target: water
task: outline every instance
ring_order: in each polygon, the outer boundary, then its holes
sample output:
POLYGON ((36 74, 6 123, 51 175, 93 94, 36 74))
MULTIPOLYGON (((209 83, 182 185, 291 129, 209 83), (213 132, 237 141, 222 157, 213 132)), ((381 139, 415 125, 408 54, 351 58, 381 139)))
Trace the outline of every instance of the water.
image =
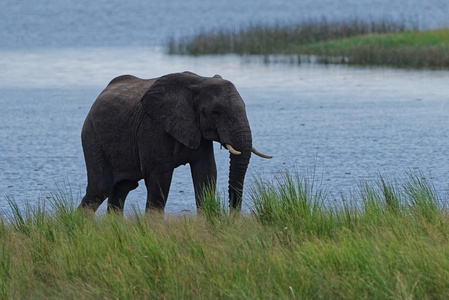
POLYGON ((84 0, 75 1, 67 0, 41 0, 35 3, 25 1, 3 0, 0 4, 0 48, 15 50, 19 48, 33 49, 37 47, 54 48, 67 47, 72 48, 87 47, 160 46, 169 37, 190 34, 203 30, 209 30, 223 28, 236 28, 243 24, 274 23, 288 23, 311 18, 319 18, 324 16, 330 19, 344 19, 356 17, 361 19, 387 17, 411 21, 424 28, 448 25, 449 3, 445 0, 380 0, 376 1, 360 0, 304 0, 300 1, 288 0, 269 1, 249 0, 245 1, 235 0, 207 2, 198 0, 181 1, 177 0, 156 1, 136 0, 125 1, 113 0, 98 0, 94 1, 84 0))
MULTIPOLYGON (((258 22, 287 22, 306 17, 344 18, 349 16, 392 17, 414 18, 423 27, 436 27, 447 24, 448 6, 444 1, 382 1, 374 6, 367 1, 303 1, 299 4, 293 1, 266 2, 264 6, 254 1, 206 4, 200 2, 164 1, 165 2, 131 1, 126 2, 102 1, 91 2, 43 1, 33 5, 7 0, 0 4, 0 174, 0 210, 8 208, 4 194, 22 205, 28 200, 32 204, 46 196, 46 192, 60 185, 70 185, 77 203, 81 198, 86 180, 80 137, 82 123, 95 98, 114 76, 128 73, 147 78, 188 70, 207 76, 219 73, 236 85, 246 103, 255 146, 262 151, 275 156, 269 161, 255 157, 251 159, 248 184, 256 173, 269 178, 284 168, 306 174, 315 169, 317 179, 337 197, 341 193, 348 195, 356 188, 359 181, 374 178, 378 173, 395 176, 408 170, 421 171, 443 194, 449 189, 449 142, 447 130, 449 123, 448 71, 419 71, 339 66, 264 64, 256 57, 221 56, 187 57, 164 55, 161 46, 170 36, 189 34, 203 29, 229 27, 258 22)), ((188 165, 175 170, 167 211, 194 210, 193 190, 188 165)), ((225 193, 228 168, 228 153, 216 146, 220 190, 225 193)), ((145 204, 145 189, 141 186, 130 194, 126 209, 133 205, 142 210, 145 204)), ((250 204, 245 197, 245 208, 250 204)))

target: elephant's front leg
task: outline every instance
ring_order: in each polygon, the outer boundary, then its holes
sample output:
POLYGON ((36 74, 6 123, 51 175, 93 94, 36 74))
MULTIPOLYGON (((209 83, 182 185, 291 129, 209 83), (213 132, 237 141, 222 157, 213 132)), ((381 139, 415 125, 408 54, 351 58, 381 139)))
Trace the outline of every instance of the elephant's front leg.
POLYGON ((201 209, 201 199, 204 194, 204 188, 210 188, 213 193, 215 193, 217 174, 216 164, 215 161, 212 142, 205 147, 205 154, 201 156, 201 158, 195 161, 190 163, 191 172, 193 180, 195 193, 195 197, 197 209, 201 209))
POLYGON ((147 193, 146 212, 151 210, 155 210, 163 212, 165 207, 172 179, 174 169, 172 167, 171 169, 157 172, 158 171, 149 172, 145 177, 145 184, 147 189, 147 193))

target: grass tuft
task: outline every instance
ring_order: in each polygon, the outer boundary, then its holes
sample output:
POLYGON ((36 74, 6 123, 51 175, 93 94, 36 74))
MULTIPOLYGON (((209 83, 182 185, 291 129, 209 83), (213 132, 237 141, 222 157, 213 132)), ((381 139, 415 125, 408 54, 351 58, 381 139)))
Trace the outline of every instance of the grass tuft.
POLYGON ((212 223, 216 222, 217 220, 221 220, 229 217, 229 210, 225 207, 227 207, 225 201, 222 200, 219 193, 216 192, 215 188, 210 187, 203 188, 203 194, 201 197, 201 208, 199 214, 207 220, 212 223))
POLYGON ((260 222, 265 225, 275 225, 281 228, 314 234, 320 234, 325 231, 334 214, 333 209, 327 206, 328 201, 327 194, 324 190, 316 187, 314 178, 311 179, 303 178, 296 172, 294 176, 287 172, 282 173, 275 177, 273 182, 268 182, 256 180, 250 196, 253 204, 252 215, 260 222))

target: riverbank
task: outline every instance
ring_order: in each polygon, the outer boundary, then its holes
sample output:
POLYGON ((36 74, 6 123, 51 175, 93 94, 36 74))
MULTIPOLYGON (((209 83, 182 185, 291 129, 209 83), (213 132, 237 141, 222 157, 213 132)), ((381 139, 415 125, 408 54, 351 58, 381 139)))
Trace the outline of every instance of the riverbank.
MULTIPOLYGON (((330 22, 324 20, 304 22, 297 25, 252 26, 234 31, 228 30, 201 33, 194 36, 171 40, 167 47, 170 54, 197 55, 232 53, 242 55, 289 55, 296 56, 313 55, 319 63, 327 63, 388 66, 407 68, 449 69, 449 29, 441 29, 420 31, 417 26, 403 21, 385 20, 375 22, 357 20, 337 22, 330 22)), ((293 59, 294 63, 302 59, 293 59)))
POLYGON ((249 192, 254 205, 253 214, 237 217, 228 213, 218 198, 209 196, 204 212, 198 216, 145 216, 138 212, 124 218, 113 216, 98 216, 94 219, 85 218, 74 211, 71 196, 54 194, 50 203, 51 213, 42 205, 21 210, 11 201, 12 214, 8 217, 0 218, 0 299, 40 298, 97 299, 220 299, 224 298, 247 299, 330 298, 334 299, 387 298, 447 298, 449 277, 449 216, 440 196, 436 194, 431 184, 418 173, 400 181, 388 181, 381 177, 374 181, 361 184, 357 195, 358 205, 347 199, 331 206, 325 189, 295 175, 284 174, 270 182, 256 182, 249 192))

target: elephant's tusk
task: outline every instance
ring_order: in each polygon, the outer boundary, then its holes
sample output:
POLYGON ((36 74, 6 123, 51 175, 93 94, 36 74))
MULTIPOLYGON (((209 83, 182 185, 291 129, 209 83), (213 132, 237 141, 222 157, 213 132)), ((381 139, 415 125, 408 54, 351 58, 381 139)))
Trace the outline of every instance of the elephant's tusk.
POLYGON ((266 159, 270 159, 273 157, 268 155, 267 155, 260 152, 256 149, 253 146, 252 148, 252 152, 258 156, 266 159))
POLYGON ((231 153, 235 155, 239 155, 242 153, 234 149, 231 145, 227 144, 225 145, 226 147, 229 151, 231 153))

